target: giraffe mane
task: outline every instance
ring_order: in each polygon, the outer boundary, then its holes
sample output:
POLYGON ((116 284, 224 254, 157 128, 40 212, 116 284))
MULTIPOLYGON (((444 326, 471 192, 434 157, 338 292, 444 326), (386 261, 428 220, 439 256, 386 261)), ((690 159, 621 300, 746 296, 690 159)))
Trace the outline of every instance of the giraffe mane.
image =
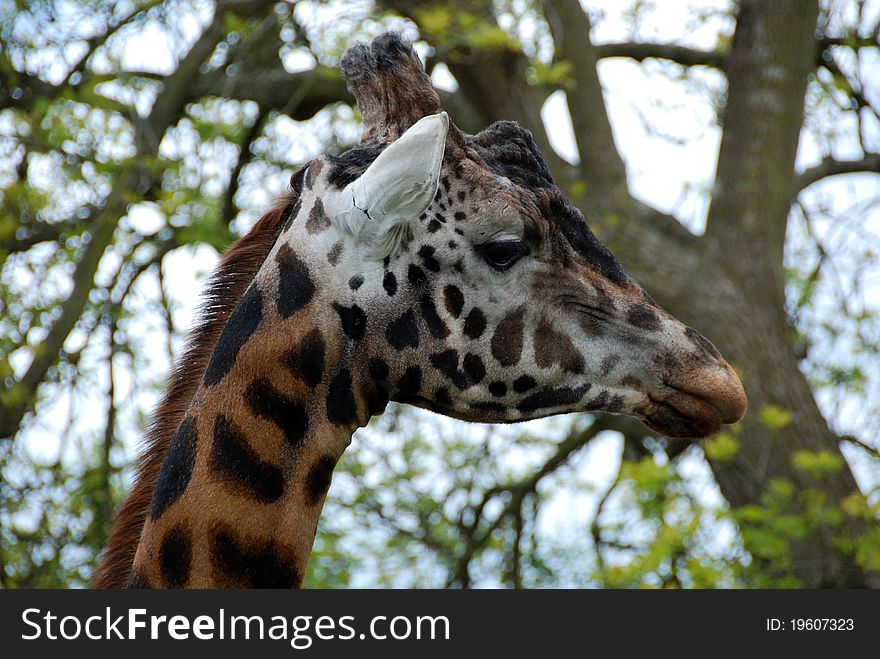
POLYGON ((96 588, 124 588, 128 582, 136 550, 154 488, 171 441, 201 380, 215 345, 230 315, 266 258, 287 223, 292 220, 299 195, 295 184, 293 190, 255 224, 251 230, 227 249, 209 281, 200 305, 199 319, 191 332, 186 346, 169 376, 165 392, 153 414, 153 419, 145 435, 133 487, 118 513, 104 554, 92 580, 96 588))

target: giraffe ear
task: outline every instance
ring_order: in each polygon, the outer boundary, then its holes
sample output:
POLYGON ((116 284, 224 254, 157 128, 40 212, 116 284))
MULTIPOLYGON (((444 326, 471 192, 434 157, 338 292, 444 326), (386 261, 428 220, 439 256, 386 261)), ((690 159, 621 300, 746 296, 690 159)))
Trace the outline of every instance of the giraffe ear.
POLYGON ((425 211, 437 192, 449 123, 448 115, 444 112, 421 118, 385 149, 360 177, 348 185, 341 193, 335 215, 338 222, 353 234, 369 244, 374 255, 383 258, 394 251, 409 228, 409 224, 425 211))

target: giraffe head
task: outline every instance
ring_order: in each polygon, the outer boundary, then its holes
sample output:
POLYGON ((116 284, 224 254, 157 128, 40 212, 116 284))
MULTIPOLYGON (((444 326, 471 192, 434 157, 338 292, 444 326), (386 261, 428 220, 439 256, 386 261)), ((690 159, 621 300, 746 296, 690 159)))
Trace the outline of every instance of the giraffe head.
POLYGON ((328 322, 337 323, 350 367, 342 379, 329 384, 328 414, 342 420, 381 410, 389 398, 469 421, 512 422, 566 412, 603 411, 631 414, 668 436, 703 437, 743 417, 747 402, 740 380, 709 341, 665 312, 626 272, 556 185, 529 132, 510 121, 497 122, 473 137, 460 132, 443 112, 437 94, 410 46, 392 33, 350 48, 342 60, 343 72, 363 114, 366 128, 362 142, 341 156, 321 155, 293 176, 297 202, 275 248, 279 271, 278 304, 296 308, 304 290, 322 306, 328 322), (350 395, 353 373, 363 373, 364 401, 350 395), (332 410, 347 399, 349 409, 332 410))

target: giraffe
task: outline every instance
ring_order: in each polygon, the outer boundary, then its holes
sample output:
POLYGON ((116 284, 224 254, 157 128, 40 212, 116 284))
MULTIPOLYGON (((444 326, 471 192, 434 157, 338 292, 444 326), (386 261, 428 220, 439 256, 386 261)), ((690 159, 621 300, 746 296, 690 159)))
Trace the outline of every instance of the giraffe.
POLYGON ((701 438, 744 416, 747 398, 736 374, 709 341, 665 312, 626 272, 557 187, 529 132, 510 121, 498 121, 476 135, 465 135, 450 120, 410 44, 393 32, 350 47, 341 60, 342 72, 364 118, 363 141, 340 156, 320 155, 293 175, 288 195, 225 254, 210 284, 200 322, 173 373, 150 430, 133 489, 120 511, 95 581, 98 587, 300 587, 333 471, 354 432, 393 400, 470 422, 514 422, 568 412, 600 411, 633 415, 667 436, 701 438))

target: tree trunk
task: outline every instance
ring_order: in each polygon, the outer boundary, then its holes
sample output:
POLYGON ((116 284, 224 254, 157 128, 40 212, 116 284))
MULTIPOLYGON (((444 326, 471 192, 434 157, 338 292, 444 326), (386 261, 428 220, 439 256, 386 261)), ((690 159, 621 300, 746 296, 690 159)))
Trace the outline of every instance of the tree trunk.
MULTIPOLYGON (((786 317, 783 272, 783 255, 786 227, 795 184, 794 163, 803 116, 807 78, 817 62, 815 32, 818 13, 817 2, 742 0, 727 68, 729 87, 719 162, 705 237, 688 236, 672 219, 629 198, 621 202, 626 177, 607 175, 618 167, 604 168, 603 176, 593 176, 593 168, 618 163, 595 70, 595 55, 587 37, 590 23, 576 0, 552 0, 546 7, 559 58, 571 60, 577 84, 567 95, 581 149, 593 149, 582 161, 587 192, 579 194, 575 185, 569 191, 599 234, 652 295, 673 314, 711 338, 742 376, 749 398, 749 413, 738 428, 739 452, 730 462, 709 461, 722 492, 734 509, 747 504, 760 504, 770 482, 777 478, 795 484, 795 499, 819 485, 792 464, 797 451, 827 451, 840 457, 839 443, 820 412, 793 349, 793 334, 786 317), (767 423, 767 410, 777 409, 787 423, 767 423)), ((795 577, 805 587, 856 587, 873 585, 852 559, 835 549, 834 535, 858 533, 858 523, 846 520, 840 528, 821 526, 812 534, 791 544, 791 564, 781 576, 795 577)), ((821 485, 829 506, 839 508, 843 499, 859 491, 851 471, 848 466, 824 478, 821 485)))
MULTIPOLYGON (((730 463, 710 463, 725 497, 735 507, 757 502, 773 478, 792 481, 799 493, 818 485, 791 463, 797 451, 825 451, 840 455, 838 440, 819 411, 806 378, 799 370, 792 329, 786 318, 783 270, 783 252, 794 183, 794 163, 803 116, 807 78, 815 66, 817 3, 798 0, 768 3, 750 0, 741 3, 733 45, 727 67, 729 90, 715 188, 708 220, 706 257, 722 263, 736 283, 739 294, 736 300, 725 300, 723 307, 712 301, 711 285, 694 296, 717 308, 716 313, 705 313, 697 303, 693 320, 719 343, 724 354, 741 370, 749 396, 750 412, 742 424, 741 449, 730 463), (789 424, 774 429, 761 415, 771 405, 791 413, 789 424)), ((815 534, 792 545, 792 572, 806 587, 850 587, 867 585, 860 569, 833 547, 833 536, 841 530, 820 526, 815 534)), ((821 485, 830 506, 839 508, 842 500, 859 489, 850 470, 845 468, 824 478, 821 485)))

